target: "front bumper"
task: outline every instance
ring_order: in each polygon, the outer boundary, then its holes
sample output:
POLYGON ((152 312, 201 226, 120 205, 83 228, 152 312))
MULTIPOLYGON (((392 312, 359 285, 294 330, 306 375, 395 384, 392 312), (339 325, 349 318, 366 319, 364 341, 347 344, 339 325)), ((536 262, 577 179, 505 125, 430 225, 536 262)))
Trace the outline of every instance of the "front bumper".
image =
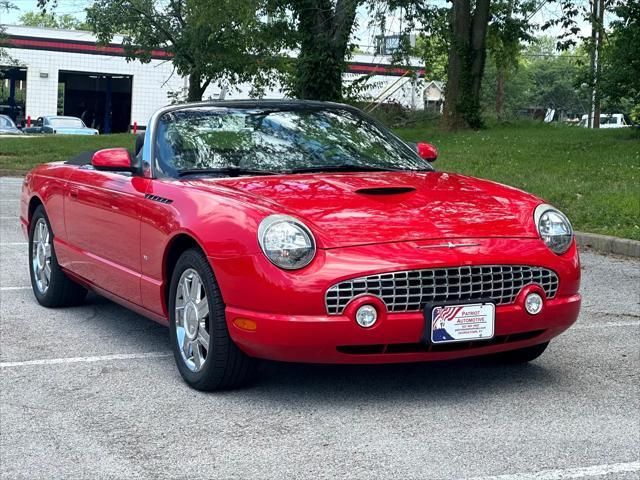
POLYGON ((293 316, 262 313, 227 307, 227 322, 232 337, 239 347, 248 354, 255 357, 280 361, 322 363, 387 363, 443 360, 494 353, 543 343, 560 334, 572 325, 578 317, 581 299, 579 294, 546 300, 542 313, 534 316, 525 312, 522 301, 525 295, 520 295, 515 304, 496 307, 495 335, 492 340, 435 345, 431 347, 419 342, 426 324, 422 312, 390 314, 382 317, 373 328, 366 329, 359 327, 352 318, 346 315, 334 316, 293 316), (236 326, 235 319, 247 319, 255 321, 256 329, 251 331, 236 326))
POLYGON ((566 254, 558 256, 549 251, 540 239, 474 239, 468 242, 457 238, 460 243, 473 243, 469 247, 449 249, 420 248, 426 245, 443 243, 437 240, 417 244, 408 243, 375 245, 320 251, 310 266, 296 272, 283 271, 272 265, 261 255, 232 259, 209 257, 226 303, 226 318, 231 337, 242 350, 254 357, 284 361, 321 363, 384 363, 441 360, 486 354, 520 348, 545 342, 569 328, 577 319, 580 306, 580 266, 575 242, 566 254), (512 304, 496 305, 495 335, 492 340, 431 346, 420 343, 425 324, 423 311, 388 313, 383 305, 378 305, 379 319, 375 326, 365 329, 357 325, 353 316, 355 309, 347 307, 341 315, 328 315, 325 303, 325 293, 329 287, 342 280, 370 274, 413 269, 475 265, 536 265, 553 270, 558 275, 559 285, 555 298, 545 300, 543 311, 532 317, 523 308, 524 297, 534 286, 524 286, 512 304))

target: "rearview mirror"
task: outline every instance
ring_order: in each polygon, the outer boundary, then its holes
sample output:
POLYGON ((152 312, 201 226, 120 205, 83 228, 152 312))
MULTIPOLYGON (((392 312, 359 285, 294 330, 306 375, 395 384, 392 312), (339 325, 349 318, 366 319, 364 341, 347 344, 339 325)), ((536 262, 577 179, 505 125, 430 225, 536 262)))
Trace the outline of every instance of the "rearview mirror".
POLYGON ((95 169, 105 171, 133 172, 138 169, 133 164, 129 152, 123 148, 112 148, 97 151, 93 155, 91 163, 95 169))
POLYGON ((425 160, 432 162, 436 160, 438 156, 438 153, 436 147, 429 143, 420 142, 416 144, 417 153, 420 157, 425 160))

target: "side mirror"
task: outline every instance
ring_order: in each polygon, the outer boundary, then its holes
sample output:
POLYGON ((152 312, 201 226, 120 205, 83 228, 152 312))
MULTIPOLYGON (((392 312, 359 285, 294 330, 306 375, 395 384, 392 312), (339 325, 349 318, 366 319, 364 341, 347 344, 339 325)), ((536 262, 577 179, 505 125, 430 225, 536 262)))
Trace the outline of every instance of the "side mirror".
POLYGON ((425 160, 432 162, 436 160, 438 156, 438 153, 436 147, 429 143, 418 142, 416 145, 417 152, 420 157, 425 160))
POLYGON ((138 170, 133 163, 129 153, 125 148, 113 148, 100 150, 94 153, 91 162, 92 165, 95 169, 105 171, 134 172, 138 170))

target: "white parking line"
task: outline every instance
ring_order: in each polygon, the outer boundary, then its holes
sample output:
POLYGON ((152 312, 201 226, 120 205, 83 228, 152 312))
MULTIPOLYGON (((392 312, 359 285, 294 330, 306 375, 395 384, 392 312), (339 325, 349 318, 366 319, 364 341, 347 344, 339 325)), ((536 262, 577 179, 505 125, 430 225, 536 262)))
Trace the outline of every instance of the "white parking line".
POLYGON ((4 243, 0 242, 0 246, 24 246, 28 245, 28 242, 8 242, 4 243))
POLYGON ((118 354, 98 356, 76 357, 59 358, 10 362, 0 362, 0 368, 6 368, 26 366, 48 365, 78 363, 105 362, 110 361, 143 359, 169 357, 173 354, 170 352, 145 352, 147 353, 127 354, 118 354))
POLYGON ((467 480, 556 480, 575 479, 600 476, 618 473, 630 473, 640 471, 640 462, 622 463, 598 465, 586 467, 580 467, 564 469, 557 469, 543 470, 536 472, 532 472, 470 478, 467 480))
POLYGON ((640 320, 635 321, 631 321, 611 322, 607 322, 595 324, 579 324, 574 326, 570 330, 590 329, 599 328, 621 327, 634 326, 640 326, 640 320))
POLYGON ((21 217, 17 216, 0 216, 0 220, 9 220, 18 219, 21 217))
POLYGON ((0 287, 0 291, 13 291, 26 290, 30 290, 33 288, 30 286, 19 286, 15 287, 0 287))

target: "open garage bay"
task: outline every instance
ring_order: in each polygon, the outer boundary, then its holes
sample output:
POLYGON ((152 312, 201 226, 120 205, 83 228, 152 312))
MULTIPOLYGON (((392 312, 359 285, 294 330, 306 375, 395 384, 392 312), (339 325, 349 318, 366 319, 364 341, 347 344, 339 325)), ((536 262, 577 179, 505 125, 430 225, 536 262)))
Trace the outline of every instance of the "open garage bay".
POLYGON ((527 366, 492 366, 472 361, 385 366, 315 366, 266 363, 260 382, 248 389, 207 395, 190 389, 182 382, 169 353, 167 329, 94 295, 82 307, 49 311, 37 305, 29 286, 26 242, 19 229, 18 207, 21 179, 1 178, 0 183, 0 260, 1 472, 3 478, 326 478, 478 478, 483 479, 640 478, 640 262, 583 252, 583 310, 577 325, 553 342, 542 358, 527 366))

